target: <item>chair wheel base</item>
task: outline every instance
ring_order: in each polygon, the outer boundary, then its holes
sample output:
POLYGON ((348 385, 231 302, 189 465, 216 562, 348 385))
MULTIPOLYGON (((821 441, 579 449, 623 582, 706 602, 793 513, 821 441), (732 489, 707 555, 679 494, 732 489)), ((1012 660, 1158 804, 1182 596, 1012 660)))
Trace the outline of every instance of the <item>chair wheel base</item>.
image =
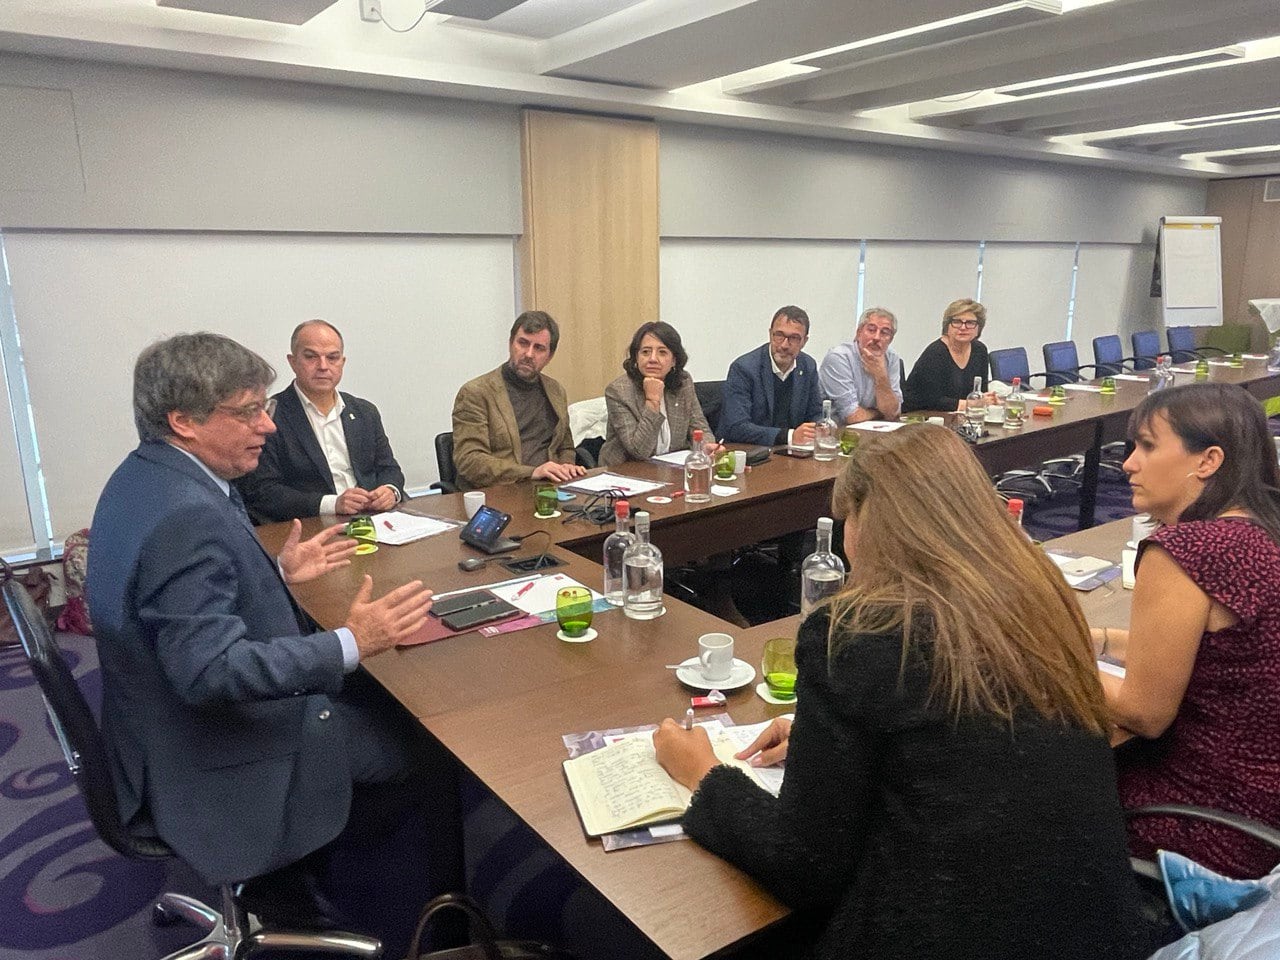
POLYGON ((151 922, 153 926, 160 927, 168 927, 183 922, 183 917, 169 910, 161 903, 156 902, 152 907, 151 916, 151 922))

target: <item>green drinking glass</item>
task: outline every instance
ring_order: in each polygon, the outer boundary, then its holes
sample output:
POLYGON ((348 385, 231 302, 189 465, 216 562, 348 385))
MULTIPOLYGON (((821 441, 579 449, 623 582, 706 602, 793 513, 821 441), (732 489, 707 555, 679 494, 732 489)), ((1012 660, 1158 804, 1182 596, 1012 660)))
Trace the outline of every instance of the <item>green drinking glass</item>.
POLYGON ((789 638, 782 637, 771 639, 765 643, 762 659, 762 671, 768 691, 775 699, 787 701, 794 700, 797 671, 795 656, 796 640, 789 638))
POLYGON ((846 427, 841 433, 839 439, 839 456, 845 457, 849 457, 858 445, 858 432, 852 428, 846 427))
POLYGON ((1195 369, 1194 380, 1200 382, 1208 380, 1209 374, 1209 365, 1206 359, 1201 359, 1196 362, 1195 369))
POLYGON ((376 528, 371 517, 362 515, 352 517, 348 522, 344 531, 345 535, 356 540, 358 545, 355 551, 357 555, 368 555, 378 550, 376 528))
POLYGON ((583 637, 591 626, 593 615, 592 593, 583 586, 565 587, 557 592, 555 611, 558 625, 565 636, 572 639, 583 637))
POLYGON ((734 479, 734 459, 733 452, 725 449, 717 458, 715 464, 715 475, 717 479, 726 480, 734 479))
POLYGON ((1104 395, 1114 395, 1116 392, 1116 383, 1114 377, 1109 376, 1103 378, 1100 391, 1104 395))
MULTIPOLYGON (((1052 405, 1062 405, 1066 403, 1067 398, 1064 386, 1060 385, 1054 385, 1050 390, 1048 398, 1048 403, 1052 405)), ((1105 392, 1105 383, 1103 388, 1105 392)))
POLYGON ((539 518, 549 518, 555 516, 558 500, 555 484, 538 482, 535 486, 535 516, 539 518))

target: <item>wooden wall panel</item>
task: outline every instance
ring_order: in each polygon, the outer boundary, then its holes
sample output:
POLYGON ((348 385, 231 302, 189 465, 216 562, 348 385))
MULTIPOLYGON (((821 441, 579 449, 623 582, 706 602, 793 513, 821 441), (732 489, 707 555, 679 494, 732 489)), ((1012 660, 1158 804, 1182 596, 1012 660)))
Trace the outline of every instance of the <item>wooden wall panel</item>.
POLYGON ((559 350, 546 371, 564 384, 571 402, 602 395, 604 386, 621 373, 621 361, 634 329, 644 322, 659 319, 658 127, 652 122, 528 109, 523 113, 522 158, 524 204, 524 233, 519 244, 523 309, 544 309, 562 325, 559 350))
POLYGON ((1265 177, 1212 182, 1208 187, 1207 214, 1222 217, 1224 306, 1224 321, 1228 323, 1246 323, 1254 330, 1253 347, 1260 350, 1268 339, 1263 325, 1249 313, 1248 304, 1250 299, 1280 297, 1280 202, 1263 202, 1265 177))

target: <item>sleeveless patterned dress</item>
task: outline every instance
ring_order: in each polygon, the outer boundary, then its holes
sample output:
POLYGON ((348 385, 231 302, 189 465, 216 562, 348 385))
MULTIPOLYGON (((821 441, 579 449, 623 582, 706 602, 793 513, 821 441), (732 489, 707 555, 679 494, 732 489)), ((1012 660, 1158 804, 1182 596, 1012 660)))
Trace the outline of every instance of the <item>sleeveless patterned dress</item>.
MULTIPOLYGON (((1120 796, 1126 809, 1159 803, 1195 804, 1238 813, 1280 828, 1280 546, 1262 527, 1245 517, 1179 523, 1161 528, 1146 541, 1160 545, 1202 590, 1240 618, 1234 626, 1203 634, 1188 686, 1172 726, 1157 740, 1122 748, 1117 755, 1120 796)), ((1130 821, 1130 846, 1134 855, 1151 859, 1158 847, 1182 853, 1219 872, 1241 878, 1262 876, 1280 861, 1277 851, 1232 829, 1185 818, 1145 817, 1130 821)))

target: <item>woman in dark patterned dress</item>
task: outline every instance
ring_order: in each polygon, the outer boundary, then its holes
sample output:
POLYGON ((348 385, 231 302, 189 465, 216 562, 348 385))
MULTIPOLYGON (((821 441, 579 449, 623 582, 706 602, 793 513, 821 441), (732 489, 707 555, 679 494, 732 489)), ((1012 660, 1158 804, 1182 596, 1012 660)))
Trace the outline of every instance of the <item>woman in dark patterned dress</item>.
MULTIPOLYGON (((1127 808, 1162 803, 1187 803, 1234 811, 1280 828, 1280 481, 1275 448, 1259 403, 1236 385, 1192 384, 1151 394, 1131 415, 1129 433, 1136 446, 1124 465, 1132 486, 1134 507, 1165 524, 1140 545, 1129 632, 1094 630, 1094 641, 1124 655, 1126 677, 1101 676, 1113 721, 1144 740, 1127 746, 1118 754, 1120 797, 1127 808)), ((1184 818, 1143 817, 1130 822, 1130 849, 1137 855, 1150 858, 1156 849, 1172 849, 1233 877, 1256 877, 1277 863, 1276 851, 1231 829, 1184 818)))

